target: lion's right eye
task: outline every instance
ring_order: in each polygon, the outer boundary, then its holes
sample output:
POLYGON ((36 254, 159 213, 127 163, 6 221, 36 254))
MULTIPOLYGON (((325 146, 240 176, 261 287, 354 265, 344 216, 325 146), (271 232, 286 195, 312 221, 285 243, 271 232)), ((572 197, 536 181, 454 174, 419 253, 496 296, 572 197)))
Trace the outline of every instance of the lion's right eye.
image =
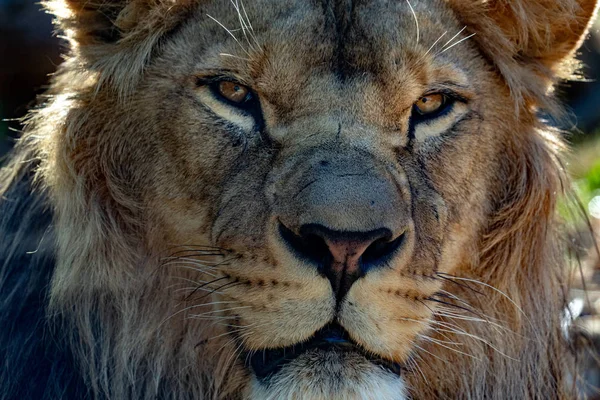
POLYGON ((195 77, 196 92, 203 104, 220 117, 241 126, 245 126, 249 130, 254 128, 262 130, 264 125, 260 101, 258 95, 250 87, 238 82, 233 78, 225 76, 209 76, 207 77, 195 77))
POLYGON ((229 81, 219 81, 216 88, 220 96, 229 101, 236 104, 241 105, 252 100, 253 96, 249 88, 245 86, 235 82, 229 81))
POLYGON ((220 79, 209 83, 208 85, 214 96, 222 102, 250 113, 254 109, 258 108, 258 100, 255 94, 249 87, 232 80, 226 79, 220 79))

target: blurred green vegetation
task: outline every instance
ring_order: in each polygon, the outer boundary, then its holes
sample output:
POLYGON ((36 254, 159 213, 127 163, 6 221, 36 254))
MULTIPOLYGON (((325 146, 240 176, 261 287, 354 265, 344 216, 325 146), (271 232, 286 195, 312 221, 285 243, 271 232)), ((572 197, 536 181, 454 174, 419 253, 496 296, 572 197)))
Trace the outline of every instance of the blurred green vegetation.
MULTIPOLYGON (((568 158, 568 170, 573 179, 573 188, 576 195, 592 217, 600 219, 600 131, 595 134, 587 137, 582 141, 575 145, 571 154, 568 158)), ((568 220, 572 219, 562 206, 561 211, 564 217, 568 220)))

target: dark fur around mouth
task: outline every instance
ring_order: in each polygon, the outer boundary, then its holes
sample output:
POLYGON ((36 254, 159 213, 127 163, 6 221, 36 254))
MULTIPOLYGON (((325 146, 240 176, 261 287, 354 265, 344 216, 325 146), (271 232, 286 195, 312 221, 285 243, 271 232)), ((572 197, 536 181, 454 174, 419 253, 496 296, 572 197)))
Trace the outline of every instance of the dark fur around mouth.
POLYGON ((246 359, 246 365, 250 367, 259 381, 266 381, 271 377, 276 374, 287 364, 291 362, 304 353, 313 349, 332 350, 340 352, 353 352, 358 353, 371 362, 395 374, 400 375, 401 371, 401 366, 394 362, 384 359, 366 351, 357 344, 352 341, 348 333, 337 323, 331 323, 315 333, 313 337, 304 342, 283 348, 269 349, 250 352, 246 359))

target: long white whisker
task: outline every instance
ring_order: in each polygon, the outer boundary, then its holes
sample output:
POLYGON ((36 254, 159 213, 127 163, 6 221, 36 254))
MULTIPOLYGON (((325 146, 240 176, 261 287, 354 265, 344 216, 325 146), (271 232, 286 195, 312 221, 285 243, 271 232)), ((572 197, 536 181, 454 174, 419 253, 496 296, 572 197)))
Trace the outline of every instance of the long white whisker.
POLYGON ((189 315, 191 316, 189 317, 200 317, 215 313, 222 312, 237 310, 242 309, 252 308, 252 306, 241 306, 239 307, 235 307, 231 308, 214 310, 200 314, 189 315))
POLYGON ((172 314, 161 322, 159 326, 160 326, 165 322, 174 317, 190 309, 201 307, 216 305, 223 304, 240 303, 236 301, 228 301, 222 302, 218 301, 220 302, 215 302, 199 304, 194 305, 187 307, 184 308, 172 314))
POLYGON ((472 279, 453 276, 450 276, 451 279, 453 279, 465 281, 485 286, 495 291, 500 294, 513 304, 521 314, 527 318, 527 316, 520 306, 514 301, 505 293, 495 287, 483 282, 476 280, 472 279))
MULTIPOLYGON (((464 343, 457 342, 450 340, 442 340, 433 338, 429 336, 423 335, 419 335, 420 337, 425 338, 428 340, 430 340, 435 343, 442 343, 447 345, 464 346, 464 343)), ((437 334, 437 328, 436 328, 434 330, 437 334)))
POLYGON ((417 16, 414 9, 411 4, 409 0, 406 0, 407 3, 410 9, 415 21, 417 32, 417 39, 416 37, 417 44, 419 43, 420 39, 420 30, 417 16))
POLYGON ((251 23, 242 0, 239 0, 239 4, 240 4, 246 20, 248 26, 250 31, 250 35, 260 50, 262 48, 256 37, 254 33, 254 29, 251 23))
POLYGON ((191 316, 187 318, 190 319, 205 320, 209 321, 228 320, 234 320, 238 319, 238 316, 218 316, 212 315, 210 316, 191 316))
POLYGON ((476 340, 480 341, 488 346, 503 356, 511 360, 515 361, 519 361, 519 360, 507 355, 489 342, 482 338, 478 336, 470 334, 466 332, 459 332, 454 330, 450 330, 438 328, 435 329, 438 330, 443 331, 459 335, 470 337, 476 340))
POLYGON ((191 264, 189 263, 181 263, 180 265, 174 264, 177 268, 185 269, 190 270, 197 272, 199 272, 215 278, 219 276, 218 275, 211 272, 206 271, 206 270, 195 267, 189 266, 184 265, 187 264, 191 264))
POLYGON ((189 264, 191 264, 207 268, 208 269, 214 269, 214 267, 215 263, 210 263, 214 265, 209 265, 207 261, 202 261, 191 259, 174 259, 161 264, 161 266, 165 267, 166 266, 182 264, 184 265, 189 264))
POLYGON ((448 361, 443 359, 436 355, 426 350, 422 347, 418 345, 415 343, 411 344, 418 349, 424 352, 441 361, 445 363, 448 363, 448 361))
POLYGON ((442 46, 442 51, 448 45, 457 37, 468 27, 466 26, 464 26, 460 31, 449 40, 442 46))
POLYGON ((249 49, 255 51, 255 50, 249 40, 248 35, 246 31, 247 29, 246 25, 239 8, 238 1, 230 0, 230 1, 237 13, 238 19, 240 23, 241 29, 245 39, 248 45, 249 49))
MULTIPOLYGON (((425 375, 422 370, 419 366, 416 360, 410 358, 406 361, 410 361, 411 365, 410 366, 414 368, 419 372, 426 384, 430 384, 429 383, 425 375)), ((417 357, 422 360, 422 359, 423 358, 418 355, 414 355, 417 357)))
POLYGON ((208 14, 205 14, 214 21, 226 31, 236 42, 245 53, 249 56, 251 56, 250 55, 247 50, 243 47, 235 35, 231 31, 215 18, 208 14))
POLYGON ((462 39, 448 47, 444 49, 440 52, 437 54, 441 54, 452 48, 476 35, 476 33, 474 33, 462 39))
POLYGON ((476 357, 472 355, 458 350, 440 343, 439 341, 436 341, 426 336, 418 335, 422 338, 431 342, 447 349, 474 359, 480 361, 481 359, 476 357))
POLYGON ((437 44, 447 33, 447 31, 445 31, 433 44, 427 51, 424 55, 424 57, 430 53, 431 51, 437 44))
POLYGON ((218 55, 225 57, 229 57, 239 59, 245 61, 250 61, 250 59, 248 58, 241 57, 227 53, 221 53, 218 55))

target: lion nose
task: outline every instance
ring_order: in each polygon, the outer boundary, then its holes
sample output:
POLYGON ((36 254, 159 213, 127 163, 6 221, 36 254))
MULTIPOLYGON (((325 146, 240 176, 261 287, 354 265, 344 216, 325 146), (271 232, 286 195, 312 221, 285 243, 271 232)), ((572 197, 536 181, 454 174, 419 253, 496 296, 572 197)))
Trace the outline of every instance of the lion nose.
POLYGON ((316 267, 321 274, 329 279, 338 299, 342 299, 353 283, 362 276, 381 267, 394 266, 405 236, 410 234, 410 203, 407 195, 403 190, 405 183, 398 174, 392 174, 390 166, 382 163, 374 156, 363 150, 332 145, 297 154, 294 160, 298 160, 278 179, 274 189, 273 211, 279 224, 279 236, 295 256, 316 267))
POLYGON ((316 264, 321 272, 328 278, 339 302, 349 290, 352 285, 370 269, 375 266, 383 264, 393 256, 404 240, 404 233, 394 238, 391 230, 384 228, 363 232, 347 232, 335 231, 318 224, 308 224, 301 227, 298 236, 282 224, 279 229, 283 238, 297 255, 316 264))

